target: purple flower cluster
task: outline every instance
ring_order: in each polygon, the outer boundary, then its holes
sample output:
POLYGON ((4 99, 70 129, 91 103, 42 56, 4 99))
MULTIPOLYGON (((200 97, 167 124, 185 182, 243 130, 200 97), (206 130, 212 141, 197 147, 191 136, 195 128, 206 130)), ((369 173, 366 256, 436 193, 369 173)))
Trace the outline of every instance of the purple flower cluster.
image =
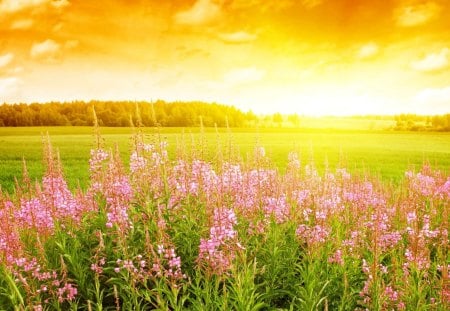
MULTIPOLYGON (((45 271, 38 262, 36 258, 28 259, 24 257, 16 259, 13 266, 13 273, 17 283, 21 284, 26 288, 30 288, 33 283, 35 291, 31 290, 29 294, 37 297, 41 297, 44 303, 48 303, 52 299, 56 298, 59 302, 70 301, 74 300, 77 294, 77 288, 73 283, 69 282, 65 276, 61 276, 55 271, 45 271)), ((39 304, 35 307, 39 308, 39 304)))
POLYGON ((212 226, 210 228, 209 238, 200 240, 198 261, 200 265, 209 271, 214 274, 221 275, 231 269, 237 247, 241 247, 237 239, 237 233, 234 228, 237 223, 236 215, 232 209, 221 208, 214 210, 212 226))
POLYGON ((37 189, 22 187, 13 199, 0 193, 0 261, 14 277, 17 284, 39 303, 33 306, 37 311, 50 301, 73 302, 78 292, 76 283, 68 278, 64 264, 58 269, 45 269, 56 265, 45 265, 46 243, 63 231, 70 237, 90 219, 100 220, 94 231, 85 230, 98 237, 98 244, 87 256, 92 259, 85 268, 100 281, 111 276, 145 286, 161 280, 176 287, 189 277, 182 272, 182 265, 192 264, 206 275, 229 276, 242 254, 259 241, 265 241, 274 227, 296 229, 295 238, 288 241, 308 259, 320 262, 331 271, 343 271, 351 267, 361 273, 355 287, 360 293, 360 306, 370 309, 377 300, 383 310, 402 310, 407 308, 408 287, 413 277, 427 285, 434 276, 433 288, 439 288, 440 296, 432 299, 449 302, 450 296, 447 255, 449 242, 448 221, 448 204, 450 197, 450 178, 425 166, 419 173, 407 172, 401 191, 395 191, 368 177, 355 177, 342 167, 333 172, 327 168, 321 175, 312 163, 303 167, 296 153, 290 154, 286 174, 282 175, 270 166, 264 149, 257 146, 249 165, 224 161, 215 165, 205 160, 183 156, 169 162, 166 144, 145 144, 138 141, 131 155, 129 172, 123 166, 117 154, 100 149, 92 150, 90 162, 91 184, 86 192, 71 193, 56 162, 48 160, 49 168, 37 189), (199 245, 196 261, 180 256, 187 249, 176 247, 180 225, 185 220, 195 220, 202 237, 191 245, 199 245), (129 248, 129 237, 139 236, 139 242, 129 248), (105 249, 104 237, 108 237, 109 251, 105 249), (239 241, 251 241, 243 247, 239 241))
MULTIPOLYGON (((185 279, 186 275, 181 272, 181 258, 176 253, 174 247, 165 247, 162 245, 158 245, 156 254, 154 254, 153 258, 145 257, 142 255, 138 255, 131 259, 117 259, 114 271, 115 273, 128 272, 132 280, 143 283, 150 279, 156 278, 159 279, 163 278, 169 282, 175 287, 179 281, 185 279)), ((91 269, 98 269, 97 265, 91 269)))

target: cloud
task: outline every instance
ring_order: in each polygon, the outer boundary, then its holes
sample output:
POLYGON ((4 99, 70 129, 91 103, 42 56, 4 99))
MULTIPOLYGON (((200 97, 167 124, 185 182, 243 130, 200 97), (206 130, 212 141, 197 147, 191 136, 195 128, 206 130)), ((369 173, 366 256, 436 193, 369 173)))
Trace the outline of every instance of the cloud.
POLYGON ((10 77, 6 78, 0 79, 0 97, 2 101, 8 101, 13 97, 19 89, 20 80, 18 78, 14 77, 10 77))
POLYGON ((52 2, 51 0, 51 5, 56 8, 63 8, 70 5, 70 2, 67 0, 53 0, 52 2))
POLYGON ((188 48, 185 46, 180 46, 176 48, 180 61, 181 60, 186 60, 192 58, 201 58, 203 61, 211 55, 209 51, 204 49, 196 48, 188 48))
POLYGON ((427 88, 420 91, 414 96, 414 101, 419 104, 426 105, 423 110, 429 110, 431 107, 435 113, 449 113, 450 95, 450 86, 440 88, 427 88))
POLYGON ((398 26, 409 27, 421 25, 426 23, 437 16, 441 12, 441 7, 437 4, 433 2, 429 2, 425 3, 411 6, 402 7, 396 10, 395 17, 398 26))
POLYGON ((10 29, 15 30, 24 30, 29 29, 33 26, 34 22, 33 19, 18 19, 20 20, 16 20, 11 23, 10 29))
POLYGON ((45 5, 50 5, 54 8, 59 9, 67 6, 71 3, 67 0, 0 0, 0 13, 14 13, 19 12, 24 10, 36 8, 45 5))
POLYGON ((434 72, 442 70, 448 67, 449 65, 450 50, 447 48, 443 48, 440 52, 436 53, 432 53, 427 55, 422 59, 415 61, 411 63, 411 68, 418 71, 425 72, 434 72))
POLYGON ((10 73, 15 74, 19 74, 23 72, 24 72, 24 67, 20 66, 19 66, 17 67, 16 67, 11 70, 10 69, 10 73))
POLYGON ((379 52, 379 46, 376 44, 372 42, 370 42, 360 47, 359 51, 358 49, 357 57, 360 59, 369 59, 375 57, 379 52))
POLYGON ((54 41, 50 39, 48 39, 42 42, 33 44, 31 48, 30 53, 31 58, 36 60, 51 61, 55 61, 59 58, 60 54, 61 45, 54 41))
POLYGON ((254 67, 250 67, 246 68, 242 68, 234 69, 229 71, 224 75, 223 80, 226 84, 230 85, 234 85, 243 84, 259 81, 264 77, 266 73, 264 70, 258 69, 254 67))
POLYGON ((27 9, 40 6, 40 5, 45 4, 49 2, 49 0, 2 0, 0 3, 0 12, 7 13, 13 13, 27 9))
POLYGON ((10 53, 0 56, 0 68, 3 68, 7 66, 11 63, 14 58, 14 54, 10 53))
POLYGON ((415 99, 416 99, 423 102, 434 101, 445 101, 448 103, 450 100, 450 86, 442 88, 427 88, 422 90, 416 94, 415 99))
POLYGON ((186 11, 179 12, 174 16, 175 20, 178 24, 191 25, 200 25, 209 23, 215 20, 220 14, 221 10, 220 5, 216 3, 211 0, 197 0, 191 8, 186 11))
POLYGON ((245 31, 237 31, 239 32, 227 33, 219 34, 219 39, 226 43, 235 44, 247 43, 253 41, 257 38, 257 35, 249 33, 245 31))

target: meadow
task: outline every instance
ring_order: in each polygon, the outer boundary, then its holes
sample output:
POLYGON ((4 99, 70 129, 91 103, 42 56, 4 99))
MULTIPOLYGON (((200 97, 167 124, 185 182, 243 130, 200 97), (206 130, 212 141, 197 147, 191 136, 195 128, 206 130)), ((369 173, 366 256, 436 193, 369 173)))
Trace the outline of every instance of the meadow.
POLYGON ((181 134, 179 129, 101 129, 83 128, 3 129, 1 155, 12 160, 6 165, 2 159, 2 173, 15 162, 20 168, 23 155, 27 160, 27 169, 12 192, 0 194, 0 310, 318 310, 448 310, 450 306, 449 223, 450 182, 448 158, 448 134, 348 131, 249 130, 239 129, 228 130, 192 129, 181 134), (83 185, 81 190, 68 185, 81 176, 83 185), (40 133, 47 130, 50 135, 42 137, 40 133))
MULTIPOLYGON (((450 166, 450 133, 408 132, 396 132, 379 130, 366 130, 374 125, 358 120, 351 122, 337 121, 337 127, 330 129, 324 128, 323 119, 319 122, 313 119, 303 120, 308 129, 264 128, 259 129, 235 128, 230 130, 209 128, 142 128, 147 141, 154 142, 162 139, 167 141, 170 154, 173 159, 178 150, 185 149, 204 153, 212 161, 231 148, 234 157, 239 157, 244 160, 250 155, 256 145, 264 146, 274 167, 278 168, 281 173, 285 170, 289 152, 294 151, 299 153, 300 160, 304 163, 312 161, 321 172, 327 165, 332 168, 342 164, 353 173, 377 175, 385 182, 398 182, 403 179, 405 170, 411 168, 419 168, 426 162, 439 169, 448 170, 450 166)), ((42 160, 42 136, 49 133, 54 148, 59 151, 64 173, 72 190, 80 184, 85 189, 89 177, 88 168, 89 151, 95 144, 93 127, 20 127, 18 128, 0 128, 0 183, 4 191, 12 192, 15 177, 21 176, 24 158, 32 181, 41 179, 44 171, 42 160)), ((124 162, 128 166, 130 153, 133 144, 132 135, 135 130, 131 128, 101 128, 102 139, 107 149, 114 149, 116 145, 124 162)), ((387 124, 383 123, 374 127, 379 128, 387 124)))

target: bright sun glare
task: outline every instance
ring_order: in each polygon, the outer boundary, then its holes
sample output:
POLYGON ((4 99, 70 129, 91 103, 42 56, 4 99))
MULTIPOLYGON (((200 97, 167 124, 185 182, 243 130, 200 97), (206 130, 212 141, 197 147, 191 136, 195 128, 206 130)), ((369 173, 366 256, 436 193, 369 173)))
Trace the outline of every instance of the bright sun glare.
POLYGON ((234 105, 244 110, 267 113, 279 112, 320 115, 341 114, 393 114, 400 113, 439 114, 448 112, 450 105, 450 5, 447 0, 345 1, 296 1, 260 0, 250 1, 182 0, 173 5, 171 1, 106 1, 2 0, 0 4, 2 43, 0 50, 0 102, 10 103, 85 100, 197 100, 234 105))

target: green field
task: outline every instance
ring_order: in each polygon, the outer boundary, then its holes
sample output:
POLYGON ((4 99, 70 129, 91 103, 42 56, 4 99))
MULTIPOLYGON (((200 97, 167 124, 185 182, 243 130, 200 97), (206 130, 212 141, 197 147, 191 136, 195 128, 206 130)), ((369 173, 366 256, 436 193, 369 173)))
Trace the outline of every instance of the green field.
MULTIPOLYGON (((385 131, 338 129, 334 130, 316 129, 217 129, 146 128, 142 130, 148 143, 165 140, 169 143, 170 156, 174 158, 179 149, 211 159, 229 154, 227 151, 231 145, 233 155, 239 154, 244 161, 251 157, 255 145, 263 146, 274 165, 283 172, 286 165, 288 152, 295 151, 299 153, 303 165, 308 164, 313 159, 315 165, 321 170, 328 164, 332 170, 340 163, 354 173, 368 173, 379 176, 386 182, 401 180, 406 169, 411 168, 419 169, 424 162, 428 162, 434 167, 448 172, 450 168, 450 133, 399 132, 385 131)), ((54 148, 59 150, 64 172, 71 187, 75 187, 79 183, 84 187, 88 179, 88 167, 89 151, 94 145, 95 138, 93 127, 24 127, 20 128, 0 128, 0 181, 2 189, 11 193, 15 176, 20 178, 22 169, 22 159, 25 158, 31 179, 39 179, 43 174, 42 152, 42 135, 48 133, 54 148)), ((134 130, 130 128, 100 128, 101 136, 107 148, 113 148, 117 144, 123 160, 127 165, 130 152, 134 130)))

